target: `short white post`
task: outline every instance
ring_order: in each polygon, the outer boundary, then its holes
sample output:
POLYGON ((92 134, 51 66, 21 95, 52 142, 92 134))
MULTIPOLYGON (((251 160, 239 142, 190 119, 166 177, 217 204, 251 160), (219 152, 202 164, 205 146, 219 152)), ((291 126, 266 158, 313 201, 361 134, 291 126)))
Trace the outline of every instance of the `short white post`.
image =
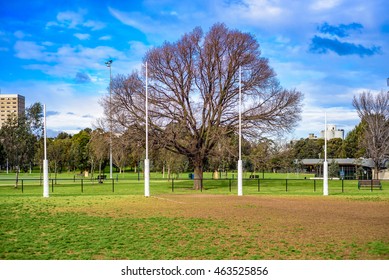
POLYGON ((242 167, 242 160, 238 160, 238 196, 242 196, 243 194, 243 185, 242 181, 243 183, 242 176, 243 178, 242 174, 243 176, 242 167))
POLYGON ((44 151, 43 170, 43 197, 49 197, 49 186, 48 169, 47 150, 47 146, 46 142, 47 136, 46 117, 46 106, 45 104, 43 109, 44 111, 44 151))
POLYGON ((327 152, 327 116, 325 113, 325 123, 324 138, 325 142, 324 151, 325 157, 323 165, 323 194, 324 196, 328 196, 328 171, 327 152))
POLYGON ((145 170, 144 171, 145 189, 145 197, 149 197, 150 195, 150 189, 149 184, 150 180, 149 176, 150 172, 149 163, 149 159, 145 159, 144 162, 144 166, 145 170))

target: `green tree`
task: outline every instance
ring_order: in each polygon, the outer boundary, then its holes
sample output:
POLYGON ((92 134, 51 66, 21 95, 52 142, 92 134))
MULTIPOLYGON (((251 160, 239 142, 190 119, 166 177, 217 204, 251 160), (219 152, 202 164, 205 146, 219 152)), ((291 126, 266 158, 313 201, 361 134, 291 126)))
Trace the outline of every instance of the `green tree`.
POLYGON ((366 125, 362 120, 358 125, 354 127, 354 129, 349 132, 346 137, 343 143, 343 149, 345 153, 345 157, 348 158, 359 158, 365 156, 366 152, 366 148, 363 145, 364 132, 365 128, 363 127, 366 125))
POLYGON ((344 148, 343 141, 341 138, 334 138, 327 141, 327 157, 330 158, 343 158, 345 155, 343 148, 344 148))
POLYGON ((6 156, 10 166, 12 166, 16 173, 16 178, 15 187, 18 187, 19 174, 20 170, 27 171, 33 161, 37 146, 36 146, 38 139, 42 137, 43 126, 42 128, 43 107, 40 103, 36 103, 27 108, 25 114, 18 116, 14 114, 9 115, 6 122, 3 125, 0 131, 0 135, 6 156))
POLYGON ((101 175, 102 167, 104 161, 108 159, 109 151, 109 135, 102 130, 100 129, 95 129, 90 135, 88 146, 90 162, 92 166, 91 171, 93 177, 94 165, 94 164, 98 164, 99 171, 99 175, 101 175))
POLYGON ((340 168, 338 162, 333 159, 332 160, 329 165, 328 172, 330 178, 338 177, 339 175, 340 168))
POLYGON ((70 157, 71 157, 73 170, 78 170, 81 172, 85 171, 90 169, 90 163, 89 152, 87 146, 90 140, 92 130, 89 128, 85 128, 87 129, 82 130, 71 138, 70 157))
POLYGON ((293 149, 293 155, 295 159, 305 159, 324 158, 323 145, 324 147, 324 139, 301 139, 299 140, 293 144, 292 151, 293 149))

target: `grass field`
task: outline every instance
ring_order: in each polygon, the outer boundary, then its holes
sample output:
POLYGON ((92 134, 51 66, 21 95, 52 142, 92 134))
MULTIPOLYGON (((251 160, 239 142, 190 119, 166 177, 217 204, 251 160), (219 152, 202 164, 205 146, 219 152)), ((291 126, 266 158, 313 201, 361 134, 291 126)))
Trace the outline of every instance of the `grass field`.
POLYGON ((155 177, 151 181, 151 198, 143 197, 143 181, 124 177, 114 180, 114 191, 110 179, 101 184, 95 181, 85 180, 82 193, 79 179, 75 181, 69 176, 53 184, 54 193, 50 187, 50 198, 42 198, 42 185, 32 177, 25 176, 24 189, 14 188, 9 178, 0 177, 0 259, 165 259, 339 259, 389 259, 389 183, 384 181, 383 190, 357 190, 356 181, 344 181, 342 190, 341 181, 330 181, 330 196, 322 197, 322 183, 317 182, 315 193, 313 180, 286 180, 285 176, 276 180, 260 180, 260 189, 258 193, 258 180, 244 180, 244 196, 236 197, 236 180, 205 180, 203 192, 191 190, 192 180, 175 180, 174 193, 172 189, 172 182, 155 177))

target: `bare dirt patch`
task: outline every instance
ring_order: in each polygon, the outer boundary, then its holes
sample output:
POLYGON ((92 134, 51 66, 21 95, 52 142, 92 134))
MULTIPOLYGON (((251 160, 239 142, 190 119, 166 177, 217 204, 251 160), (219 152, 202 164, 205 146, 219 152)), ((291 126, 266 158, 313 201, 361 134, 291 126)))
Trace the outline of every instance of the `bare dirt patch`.
MULTIPOLYGON (((229 250, 229 258, 234 259, 343 259, 389 259, 389 201, 368 201, 334 197, 247 196, 242 197, 219 195, 164 195, 150 198, 138 197, 123 197, 112 199, 104 199, 97 202, 93 202, 87 207, 83 205, 66 208, 66 211, 82 212, 89 215, 98 216, 108 216, 114 218, 128 217, 139 218, 160 217, 211 220, 223 225, 218 230, 218 234, 212 245, 229 250)), ((194 229, 193 234, 207 234, 203 229, 200 233, 194 229)))

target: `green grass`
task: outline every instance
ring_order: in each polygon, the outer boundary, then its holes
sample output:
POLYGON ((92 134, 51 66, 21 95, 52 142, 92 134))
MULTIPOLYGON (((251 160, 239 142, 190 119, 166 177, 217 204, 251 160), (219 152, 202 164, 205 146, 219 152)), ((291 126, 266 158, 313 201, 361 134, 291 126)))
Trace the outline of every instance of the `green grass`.
MULTIPOLYGON (((180 214, 181 208, 164 209, 154 208, 150 210, 155 200, 144 198, 144 182, 137 179, 137 174, 119 175, 117 180, 106 180, 101 185, 95 180, 76 178, 71 174, 61 174, 58 181, 50 180, 50 199, 43 199, 41 181, 35 176, 23 173, 23 191, 20 183, 18 188, 14 187, 14 175, 0 174, 0 259, 209 259, 364 259, 389 259, 389 243, 384 239, 368 239, 364 242, 357 242, 348 239, 330 240, 324 244, 302 239, 291 243, 287 236, 301 236, 310 231, 305 227, 300 225, 289 227, 282 224, 275 228, 270 224, 281 217, 276 216, 262 217, 262 208, 251 203, 238 204, 234 206, 237 210, 258 213, 259 220, 256 224, 247 226, 243 217, 243 224, 236 224, 226 220, 213 218, 213 213, 200 217, 189 217, 180 214), (118 205, 124 205, 121 209, 118 205)), ((285 178, 243 180, 243 189, 245 196, 266 197, 281 199, 304 196, 308 199, 322 197, 322 181, 307 180, 302 174, 299 178, 285 178)), ((151 177, 150 188, 152 196, 166 195, 203 194, 237 196, 237 181, 232 179, 204 180, 204 188, 201 192, 192 190, 193 180, 188 180, 186 175, 174 180, 174 192, 172 188, 173 182, 156 175, 151 177)), ((389 181, 383 181, 383 190, 358 190, 356 180, 344 181, 342 190, 342 181, 329 181, 330 199, 354 203, 387 203, 389 199, 389 181)), ((208 211, 200 208, 192 211, 208 211)))
MULTIPOLYGON (((28 195, 22 196, 0 196, 0 259, 15 259, 19 260, 30 259, 74 259, 78 260, 89 259, 156 259, 318 259, 353 259, 370 258, 387 259, 389 255, 389 243, 384 240, 368 240, 364 243, 331 239, 326 243, 310 243, 302 239, 293 240, 293 236, 304 235, 307 229, 300 225, 288 227, 281 224, 276 227, 272 224, 277 217, 263 217, 261 223, 251 224, 244 220, 237 224, 214 218, 211 212, 208 218, 190 217, 180 215, 180 209, 167 208, 161 209, 157 207, 150 213, 150 208, 156 202, 141 196, 104 196, 61 196, 45 199, 28 195), (281 239, 276 238, 280 233, 281 239)), ((247 204, 235 206, 244 210, 259 210, 256 205, 247 204)))
MULTIPOLYGON (((138 181, 138 176, 136 173, 114 174, 113 179, 107 179, 100 185, 96 179, 80 177, 70 173, 58 174, 57 181, 52 174, 49 181, 50 191, 50 195, 56 196, 71 195, 126 195, 142 195, 144 192, 144 182, 141 175, 138 181)), ((248 179, 250 174, 246 174, 243 183, 243 190, 244 194, 279 195, 308 195, 321 196, 323 192, 322 188, 323 184, 322 180, 311 180, 307 174, 288 174, 266 173, 263 179, 248 179), (269 178, 272 176, 276 178, 269 178)), ((39 174, 27 174, 20 175, 18 188, 14 188, 15 184, 15 174, 0 174, 0 196, 5 195, 42 195, 42 182, 39 178, 39 174)), ((340 196, 349 195, 359 197, 362 199, 375 199, 379 200, 383 197, 389 197, 389 180, 382 181, 383 190, 374 189, 372 192, 368 189, 358 190, 357 186, 358 184, 357 180, 329 180, 329 194, 340 196)), ((173 193, 176 194, 199 193, 193 190, 193 180, 188 179, 188 174, 185 173, 176 178, 170 180, 162 178, 161 173, 152 173, 150 181, 150 191, 151 195, 169 194, 173 193)), ((232 178, 212 179, 212 173, 205 173, 204 176, 202 192, 210 194, 237 194, 237 182, 236 177, 232 178)))

